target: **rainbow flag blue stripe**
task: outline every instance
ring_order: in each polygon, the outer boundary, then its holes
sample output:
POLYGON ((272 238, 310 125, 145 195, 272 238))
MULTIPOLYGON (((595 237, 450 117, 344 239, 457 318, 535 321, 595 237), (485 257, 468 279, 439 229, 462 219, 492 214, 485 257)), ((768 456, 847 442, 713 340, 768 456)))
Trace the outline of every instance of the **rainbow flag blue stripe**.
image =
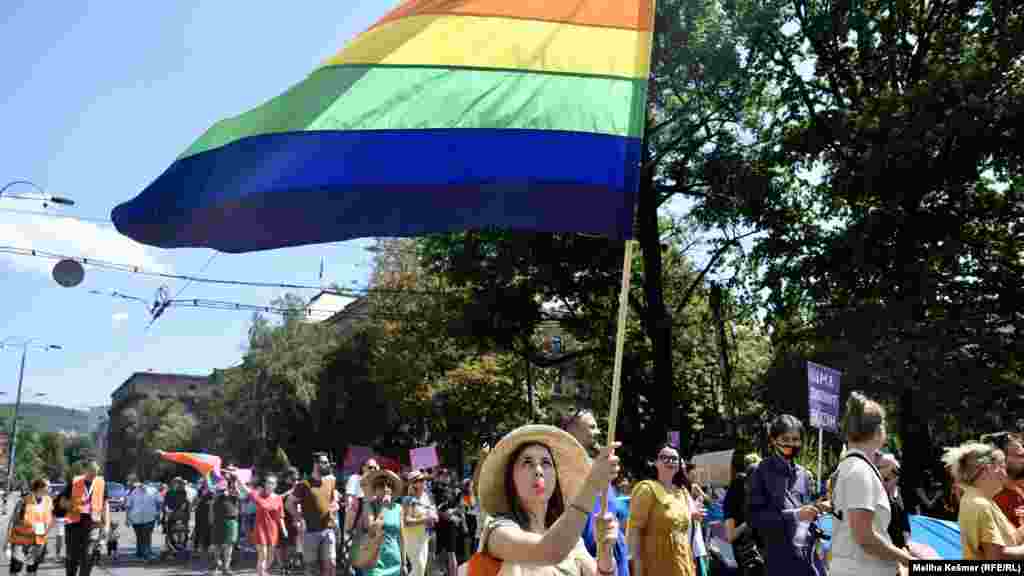
POLYGON ((630 237, 645 116, 654 0, 631 0, 611 4, 595 0, 464 0, 410 0, 400 5, 291 89, 253 110, 216 123, 136 198, 116 207, 111 216, 120 232, 140 242, 161 247, 209 247, 228 252, 243 252, 372 236, 406 236, 478 228, 593 233, 621 239, 630 237))

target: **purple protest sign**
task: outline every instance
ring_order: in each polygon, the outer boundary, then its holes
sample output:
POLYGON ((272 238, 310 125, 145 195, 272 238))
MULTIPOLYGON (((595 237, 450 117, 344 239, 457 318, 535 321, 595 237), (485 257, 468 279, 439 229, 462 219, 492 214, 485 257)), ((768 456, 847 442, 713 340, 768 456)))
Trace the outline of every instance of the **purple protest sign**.
POLYGON ((809 420, 810 426, 838 433, 840 384, 841 373, 831 368, 808 362, 807 367, 809 402, 809 420))
POLYGON ((435 467, 439 465, 439 461, 436 449, 436 445, 431 445, 410 450, 410 456, 411 468, 414 470, 424 470, 435 467))
POLYGON ((680 445, 680 431, 671 431, 668 435, 668 443, 672 446, 678 449, 680 445))

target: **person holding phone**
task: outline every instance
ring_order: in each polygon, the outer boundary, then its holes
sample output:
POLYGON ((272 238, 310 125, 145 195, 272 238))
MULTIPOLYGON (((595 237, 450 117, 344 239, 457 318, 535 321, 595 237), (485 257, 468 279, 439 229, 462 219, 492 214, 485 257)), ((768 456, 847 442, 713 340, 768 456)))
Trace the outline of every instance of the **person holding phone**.
POLYGON ((404 525, 403 508, 397 496, 403 492, 403 481, 391 470, 381 469, 370 473, 362 478, 364 494, 370 499, 367 513, 359 519, 373 544, 378 549, 376 562, 362 574, 366 576, 403 576, 407 574, 405 558, 405 545, 403 533, 404 525))
POLYGON ((824 502, 814 500, 814 483, 808 471, 796 462, 802 447, 803 423, 793 415, 784 414, 775 418, 770 424, 768 438, 773 454, 759 464, 750 479, 751 483, 748 521, 761 539, 766 572, 770 574, 784 574, 788 576, 823 576, 825 572, 823 561, 817 557, 812 524, 823 511, 824 502))

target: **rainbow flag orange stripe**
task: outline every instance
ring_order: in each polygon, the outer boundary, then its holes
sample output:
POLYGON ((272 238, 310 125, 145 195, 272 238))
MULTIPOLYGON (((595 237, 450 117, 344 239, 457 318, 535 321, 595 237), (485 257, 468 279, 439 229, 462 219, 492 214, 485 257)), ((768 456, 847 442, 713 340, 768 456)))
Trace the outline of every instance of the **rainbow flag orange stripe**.
POLYGON ((410 0, 398 6, 285 93, 246 113, 216 123, 136 198, 115 208, 112 217, 119 231, 140 242, 163 247, 210 247, 230 253, 372 236, 404 236, 485 227, 556 232, 586 232, 627 239, 631 233, 633 202, 637 186, 650 60, 653 0, 608 3, 602 0, 410 0))

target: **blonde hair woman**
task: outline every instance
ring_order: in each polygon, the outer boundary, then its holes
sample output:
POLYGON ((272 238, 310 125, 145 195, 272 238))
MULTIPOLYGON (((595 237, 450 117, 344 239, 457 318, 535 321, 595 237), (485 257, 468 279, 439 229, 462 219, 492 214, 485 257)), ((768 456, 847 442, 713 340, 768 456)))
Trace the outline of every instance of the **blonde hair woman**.
POLYGON ((880 404, 855 391, 847 401, 843 425, 848 448, 834 475, 832 502, 837 520, 834 524, 830 573, 834 575, 892 574, 914 559, 908 551, 894 546, 888 532, 892 516, 892 505, 880 473, 875 464, 877 454, 887 440, 885 412, 880 404))
POLYGON ((1007 478, 1005 454, 991 444, 967 443, 958 447, 945 449, 943 461, 956 482, 961 485, 963 492, 959 507, 958 518, 960 526, 963 558, 969 560, 1024 560, 1024 529, 1015 529, 993 498, 1002 490, 1007 478))

